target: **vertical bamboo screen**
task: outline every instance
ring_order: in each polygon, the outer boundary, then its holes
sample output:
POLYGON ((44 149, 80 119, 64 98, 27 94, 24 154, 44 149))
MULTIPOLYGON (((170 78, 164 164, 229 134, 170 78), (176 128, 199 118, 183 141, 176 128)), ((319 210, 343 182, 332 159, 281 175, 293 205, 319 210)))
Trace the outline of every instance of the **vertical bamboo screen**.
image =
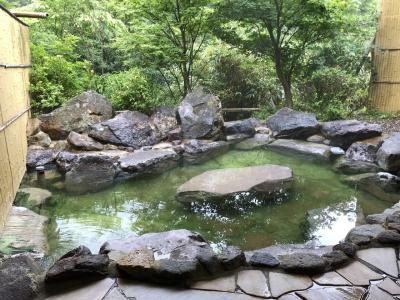
POLYGON ((375 66, 371 89, 371 105, 378 110, 386 112, 395 112, 400 111, 400 0, 381 0, 381 10, 375 44, 375 49, 373 54, 374 68, 375 66))
POLYGON ((26 131, 28 117, 29 99, 29 73, 30 58, 28 28, 23 23, 13 16, 0 6, 0 230, 3 228, 5 220, 25 171, 26 165, 26 154, 27 150, 26 131))

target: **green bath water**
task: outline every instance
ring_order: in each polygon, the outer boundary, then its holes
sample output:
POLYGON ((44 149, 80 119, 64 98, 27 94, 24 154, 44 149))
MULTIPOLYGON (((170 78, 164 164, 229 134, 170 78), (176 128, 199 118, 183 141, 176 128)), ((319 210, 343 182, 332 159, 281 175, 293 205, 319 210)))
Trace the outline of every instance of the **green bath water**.
POLYGON ((319 164, 294 158, 265 150, 243 152, 233 151, 198 166, 182 166, 157 176, 135 179, 121 183, 101 192, 77 196, 68 194, 57 188, 58 184, 39 183, 31 178, 30 184, 50 189, 53 193, 53 200, 49 205, 41 209, 39 213, 48 216, 50 220, 49 229, 50 254, 53 259, 58 257, 67 251, 81 244, 88 246, 92 251, 97 253, 100 247, 106 240, 127 237, 131 235, 185 228, 201 233, 217 249, 231 244, 239 246, 244 250, 252 250, 278 243, 301 243, 316 239, 322 244, 327 245, 334 244, 343 239, 348 231, 367 214, 380 212, 392 205, 341 183, 339 175, 332 171, 330 164, 319 164), (267 164, 273 163, 292 167, 295 178, 294 188, 287 198, 244 210, 232 210, 216 211, 205 207, 194 210, 176 201, 175 194, 178 187, 191 178, 207 170, 213 169, 267 164))

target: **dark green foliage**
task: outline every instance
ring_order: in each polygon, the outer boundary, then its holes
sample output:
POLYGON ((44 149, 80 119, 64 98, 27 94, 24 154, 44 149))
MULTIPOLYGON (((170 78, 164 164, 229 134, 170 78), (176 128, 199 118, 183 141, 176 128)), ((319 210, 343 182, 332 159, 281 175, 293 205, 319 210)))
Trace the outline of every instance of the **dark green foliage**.
MULTIPOLYGON (((368 93, 368 87, 371 70, 370 51, 376 25, 376 0, 203 0, 199 1, 175 0, 38 0, 26 10, 49 11, 50 17, 45 20, 31 20, 32 58, 34 66, 31 75, 32 106, 37 113, 48 112, 84 90, 93 89, 106 95, 113 103, 116 110, 138 110, 148 113, 161 105, 179 103, 183 96, 197 86, 202 85, 220 97, 224 107, 258 107, 262 109, 258 116, 264 116, 285 105, 316 112, 321 119, 333 119, 349 117, 353 113, 364 109, 368 93)), ((7 1, 7 5, 15 7, 26 5, 27 0, 7 1)))

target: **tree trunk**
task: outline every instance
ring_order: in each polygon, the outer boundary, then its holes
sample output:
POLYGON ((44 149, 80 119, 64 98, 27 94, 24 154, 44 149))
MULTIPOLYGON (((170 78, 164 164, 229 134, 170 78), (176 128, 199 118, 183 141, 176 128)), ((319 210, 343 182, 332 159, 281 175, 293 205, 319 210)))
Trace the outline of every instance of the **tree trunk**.
POLYGON ((287 108, 288 107, 292 108, 293 106, 293 96, 292 91, 291 84, 288 79, 287 81, 284 77, 284 79, 280 81, 282 85, 284 90, 284 95, 287 108))

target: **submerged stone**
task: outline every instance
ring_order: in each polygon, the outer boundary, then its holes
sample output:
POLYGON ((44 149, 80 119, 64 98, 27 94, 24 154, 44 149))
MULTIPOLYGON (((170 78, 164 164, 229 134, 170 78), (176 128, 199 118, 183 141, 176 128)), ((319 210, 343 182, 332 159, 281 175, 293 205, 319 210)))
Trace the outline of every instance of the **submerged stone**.
POLYGON ((337 160, 334 166, 335 170, 341 173, 349 175, 368 173, 374 173, 379 171, 380 169, 376 164, 371 162, 358 160, 352 160, 345 157, 344 157, 337 160))
POLYGON ((183 145, 184 149, 183 156, 184 162, 191 164, 199 164, 211 159, 222 154, 227 152, 229 149, 229 143, 222 141, 215 141, 215 142, 200 140, 187 140, 183 145))
POLYGON ((46 202, 52 198, 52 193, 49 191, 44 189, 38 188, 20 188, 17 193, 16 197, 15 202, 17 205, 22 206, 22 204, 29 207, 40 207, 46 203, 46 202))
POLYGON ((286 152, 286 153, 298 155, 307 159, 312 159, 326 161, 330 161, 332 153, 331 152, 331 147, 326 145, 297 140, 291 140, 279 139, 267 145, 267 147, 273 150, 276 150, 280 152, 286 152))
POLYGON ((291 169, 287 167, 274 165, 259 166, 231 169, 224 169, 208 171, 198 175, 179 187, 176 197, 180 202, 205 201, 209 201, 221 199, 229 197, 239 193, 248 192, 279 193, 291 187, 293 180, 293 174, 291 169))
POLYGON ((242 141, 235 145, 235 149, 247 151, 248 150, 254 150, 260 148, 267 145, 273 141, 273 140, 269 134, 255 134, 254 137, 246 139, 242 141))
POLYGON ((274 136, 278 138, 300 139, 304 139, 319 132, 319 123, 316 118, 314 114, 295 111, 289 108, 282 108, 277 112, 273 115, 267 119, 267 125, 273 132, 274 136))
POLYGON ((396 202, 399 200, 400 184, 400 178, 392 174, 383 172, 377 173, 368 173, 351 176, 343 179, 344 182, 348 184, 353 185, 361 189, 370 193, 376 197, 383 200, 391 202, 396 202))

